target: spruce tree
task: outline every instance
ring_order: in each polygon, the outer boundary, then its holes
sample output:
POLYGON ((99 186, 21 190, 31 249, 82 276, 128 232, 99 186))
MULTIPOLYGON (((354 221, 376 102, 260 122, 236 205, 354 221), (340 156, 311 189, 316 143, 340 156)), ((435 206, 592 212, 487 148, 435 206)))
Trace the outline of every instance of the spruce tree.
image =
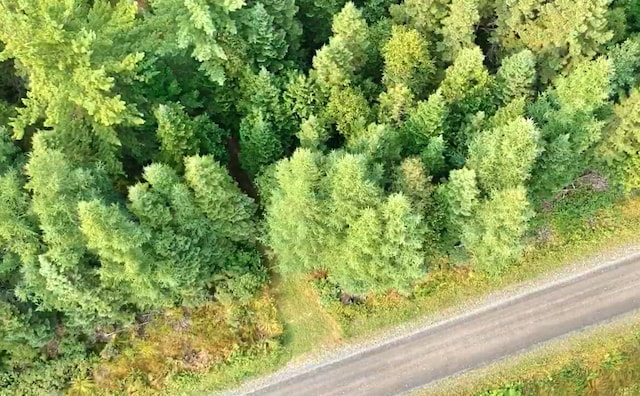
POLYGON ((640 160, 640 118, 638 110, 640 107, 640 91, 637 89, 633 89, 628 98, 624 100, 619 104, 614 107, 614 117, 612 121, 605 131, 605 135, 598 147, 598 155, 606 164, 606 168, 614 175, 621 177, 623 185, 627 191, 640 188, 640 170, 637 166, 640 160))
POLYGON ((517 0, 515 1, 498 1, 496 11, 497 17, 493 40, 498 43, 505 54, 511 54, 526 48, 535 54, 541 67, 540 75, 544 82, 551 80, 558 72, 571 70, 582 61, 590 59, 602 52, 606 43, 614 37, 607 25, 607 11, 611 0, 559 0, 552 2, 541 0, 517 0))
POLYGON ((448 9, 447 16, 440 21, 442 25, 440 32, 443 40, 438 43, 438 49, 442 54, 443 61, 451 62, 456 59, 461 49, 474 47, 475 33, 475 28, 480 19, 478 0, 451 0, 448 9))
POLYGON ((522 249, 521 239, 526 231, 528 220, 533 216, 526 195, 526 189, 522 186, 493 192, 488 199, 479 205, 475 214, 463 227, 462 242, 466 249, 471 253, 475 269, 494 277, 499 275, 520 256, 522 249))
POLYGON ((400 25, 392 25, 391 36, 382 49, 382 55, 384 60, 383 83, 388 87, 392 87, 396 85, 403 85, 411 89, 414 95, 419 97, 423 96, 434 73, 434 66, 429 53, 428 44, 420 35, 416 30, 400 25))
POLYGON ((531 120, 526 120, 522 118, 518 118, 505 125, 481 132, 471 141, 469 149, 468 167, 475 170, 481 187, 484 191, 493 192, 522 185, 529 179, 531 171, 538 153, 539 132, 531 120))

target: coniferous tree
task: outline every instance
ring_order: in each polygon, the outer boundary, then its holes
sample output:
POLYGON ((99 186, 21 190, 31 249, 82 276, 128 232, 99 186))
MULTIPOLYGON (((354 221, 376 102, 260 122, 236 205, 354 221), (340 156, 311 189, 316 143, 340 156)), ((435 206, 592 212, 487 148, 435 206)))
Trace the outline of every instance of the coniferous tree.
POLYGON ((356 71, 363 67, 367 60, 367 50, 370 45, 369 36, 369 29, 362 15, 361 11, 356 8, 353 3, 349 2, 344 7, 333 19, 332 28, 333 35, 330 39, 328 44, 318 50, 313 60, 313 64, 316 80, 322 89, 326 91, 346 86, 352 83, 356 76, 356 71))
POLYGON ((192 119, 187 115, 183 106, 176 103, 165 105, 159 105, 154 114, 158 124, 157 132, 162 158, 175 167, 181 167, 184 157, 197 154, 213 154, 217 160, 226 160, 226 151, 224 144, 226 133, 203 115, 198 116, 192 119))
POLYGON ((18 67, 17 73, 29 83, 26 97, 22 99, 24 106, 18 108, 18 116, 12 123, 16 138, 23 139, 27 127, 43 121, 45 126, 55 128, 61 135, 61 148, 75 147, 76 152, 99 150, 101 155, 98 160, 107 164, 113 173, 119 172, 116 157, 117 148, 120 142, 115 125, 137 125, 143 122, 135 105, 124 101, 118 91, 121 84, 127 84, 139 78, 137 69, 144 57, 143 53, 131 50, 129 46, 111 44, 123 42, 135 20, 135 6, 129 2, 119 1, 113 5, 103 0, 90 4, 74 0, 55 5, 49 0, 44 2, 33 0, 17 3, 6 0, 0 3, 0 41, 5 43, 0 60, 13 59, 18 67), (81 140, 75 135, 86 135, 81 140))
POLYGON ((468 167, 475 170, 481 187, 484 191, 493 192, 522 185, 529 179, 531 170, 538 153, 537 145, 539 137, 539 132, 531 120, 526 120, 522 118, 518 118, 505 125, 481 132, 471 141, 469 149, 468 167))
POLYGON ((248 115, 242 120, 239 128, 240 142, 240 157, 243 168, 252 175, 258 174, 263 167, 273 162, 282 156, 283 152, 282 144, 275 132, 271 123, 267 121, 264 113, 260 109, 248 115))
POLYGON ((640 118, 639 114, 640 104, 640 91, 633 89, 630 94, 629 97, 614 107, 614 118, 605 131, 605 136, 598 148, 598 156, 607 163, 607 168, 615 175, 621 176, 624 186, 627 191, 640 188, 640 168, 637 166, 640 162, 640 118))
POLYGON ((429 53, 428 44, 415 29, 407 28, 406 26, 394 25, 391 31, 391 36, 382 49, 382 53, 384 60, 383 83, 388 87, 392 87, 396 85, 403 85, 411 89, 414 95, 419 96, 423 96, 428 86, 429 81, 434 73, 434 66, 429 53))
POLYGON ((237 24, 233 16, 244 6, 244 0, 230 0, 223 2, 208 0, 193 1, 149 0, 153 13, 149 22, 153 27, 162 26, 162 33, 155 31, 155 35, 161 34, 162 38, 159 43, 153 45, 152 50, 159 55, 179 55, 186 51, 190 51, 190 55, 201 63, 201 69, 214 83, 223 84, 230 70, 225 70, 225 64, 233 53, 234 49, 227 40, 237 32, 237 24))
POLYGON ((443 204, 446 208, 447 218, 447 235, 445 235, 445 239, 450 246, 457 244, 461 240, 463 231, 466 225, 474 215, 478 205, 479 191, 477 184, 475 171, 467 168, 455 170, 450 173, 448 182, 440 187, 439 196, 443 204))
POLYGON ((325 235, 327 231, 323 226, 325 219, 325 208, 318 195, 323 173, 320 155, 307 149, 297 149, 290 159, 281 160, 276 166, 275 177, 277 185, 273 190, 270 202, 266 214, 266 221, 270 246, 278 258, 278 267, 284 274, 304 272, 323 267, 322 255, 325 244, 325 235))
POLYGON ((493 79, 484 66, 483 61, 484 57, 479 47, 462 49, 451 67, 446 69, 444 79, 438 89, 448 107, 446 125, 447 133, 444 137, 448 145, 450 162, 457 166, 462 165, 466 156, 466 142, 469 137, 465 132, 465 128, 470 122, 472 117, 479 111, 490 113, 494 110, 494 104, 492 100, 492 93, 493 79))
POLYGON ((390 12, 394 20, 399 24, 406 24, 412 27, 421 33, 425 39, 432 43, 438 42, 438 36, 436 35, 442 27, 442 21, 447 17, 451 0, 405 0, 400 4, 390 6, 390 12))
POLYGON ((441 20, 442 26, 440 30, 443 40, 439 42, 438 46, 444 60, 448 62, 454 61, 457 57, 461 49, 474 47, 475 33, 475 25, 479 22, 480 17, 478 0, 451 0, 448 10, 447 16, 441 20))
POLYGON ((559 0, 552 2, 541 0, 519 0, 515 1, 498 1, 496 11, 497 17, 493 40, 499 44, 503 52, 509 54, 527 48, 535 53, 541 67, 540 76, 546 82, 562 70, 571 70, 582 61, 590 59, 601 52, 604 46, 613 36, 607 25, 607 11, 610 0, 559 0))
POLYGON ((526 189, 521 186, 493 192, 488 199, 479 205, 473 217, 463 227, 462 242, 465 247, 472 255, 475 268, 491 276, 497 276, 510 264, 514 262, 520 255, 522 251, 521 239, 527 229, 527 223, 532 214, 526 195, 526 189))
POLYGON ((582 63, 569 75, 556 80, 553 93, 539 97, 538 102, 531 108, 534 118, 541 127, 544 151, 535 166, 532 179, 532 191, 540 198, 547 198, 571 182, 582 173, 591 159, 586 153, 600 140, 602 129, 605 123, 597 117, 597 112, 605 106, 610 93, 609 82, 610 77, 609 64, 606 59, 602 57, 596 60, 582 63))
POLYGON ((501 103, 505 104, 514 99, 521 97, 528 97, 533 93, 532 90, 536 77, 536 61, 533 52, 525 49, 504 59, 496 75, 496 85, 497 95, 501 103))

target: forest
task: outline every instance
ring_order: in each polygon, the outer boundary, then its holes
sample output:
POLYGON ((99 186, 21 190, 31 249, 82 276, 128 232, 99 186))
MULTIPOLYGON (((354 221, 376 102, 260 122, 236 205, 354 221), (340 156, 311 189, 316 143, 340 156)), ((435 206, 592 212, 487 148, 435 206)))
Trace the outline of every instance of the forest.
POLYGON ((276 347, 281 329, 268 288, 273 277, 315 273, 337 291, 334 297, 356 301, 391 291, 410 299, 417 285, 443 255, 483 276, 498 277, 520 257, 531 222, 576 183, 629 195, 640 187, 640 2, 633 0, 0 0, 0 394, 38 394, 38 388, 84 394, 100 391, 132 393, 126 378, 139 375, 144 386, 155 387, 157 379, 141 374, 156 356, 145 363, 125 351, 157 317, 167 322, 158 345, 170 345, 171 333, 209 334, 211 338, 182 340, 170 360, 183 370, 203 370, 244 349, 276 347))

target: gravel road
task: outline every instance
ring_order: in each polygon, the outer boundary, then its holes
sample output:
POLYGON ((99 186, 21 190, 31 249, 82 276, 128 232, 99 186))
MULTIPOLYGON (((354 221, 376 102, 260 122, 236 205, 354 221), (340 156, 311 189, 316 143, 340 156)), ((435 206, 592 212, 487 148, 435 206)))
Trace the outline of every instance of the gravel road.
POLYGON ((640 309, 640 254, 635 252, 627 257, 570 277, 552 282, 535 290, 482 307, 475 311, 424 328, 418 331, 325 363, 316 365, 310 369, 237 394, 260 396, 265 395, 283 396, 330 395, 397 395, 519 352, 530 347, 583 328, 640 309))

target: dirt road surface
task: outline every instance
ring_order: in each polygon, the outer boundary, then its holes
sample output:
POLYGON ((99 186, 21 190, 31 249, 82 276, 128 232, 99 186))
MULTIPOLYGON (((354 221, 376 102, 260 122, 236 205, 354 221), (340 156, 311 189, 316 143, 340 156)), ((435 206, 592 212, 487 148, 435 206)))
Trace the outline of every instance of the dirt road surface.
POLYGON ((480 309, 474 312, 439 323, 412 334, 318 367, 298 375, 244 394, 255 396, 359 395, 376 396, 401 394, 470 369, 476 368, 544 342, 597 323, 640 309, 640 256, 634 256, 516 297, 480 309))

